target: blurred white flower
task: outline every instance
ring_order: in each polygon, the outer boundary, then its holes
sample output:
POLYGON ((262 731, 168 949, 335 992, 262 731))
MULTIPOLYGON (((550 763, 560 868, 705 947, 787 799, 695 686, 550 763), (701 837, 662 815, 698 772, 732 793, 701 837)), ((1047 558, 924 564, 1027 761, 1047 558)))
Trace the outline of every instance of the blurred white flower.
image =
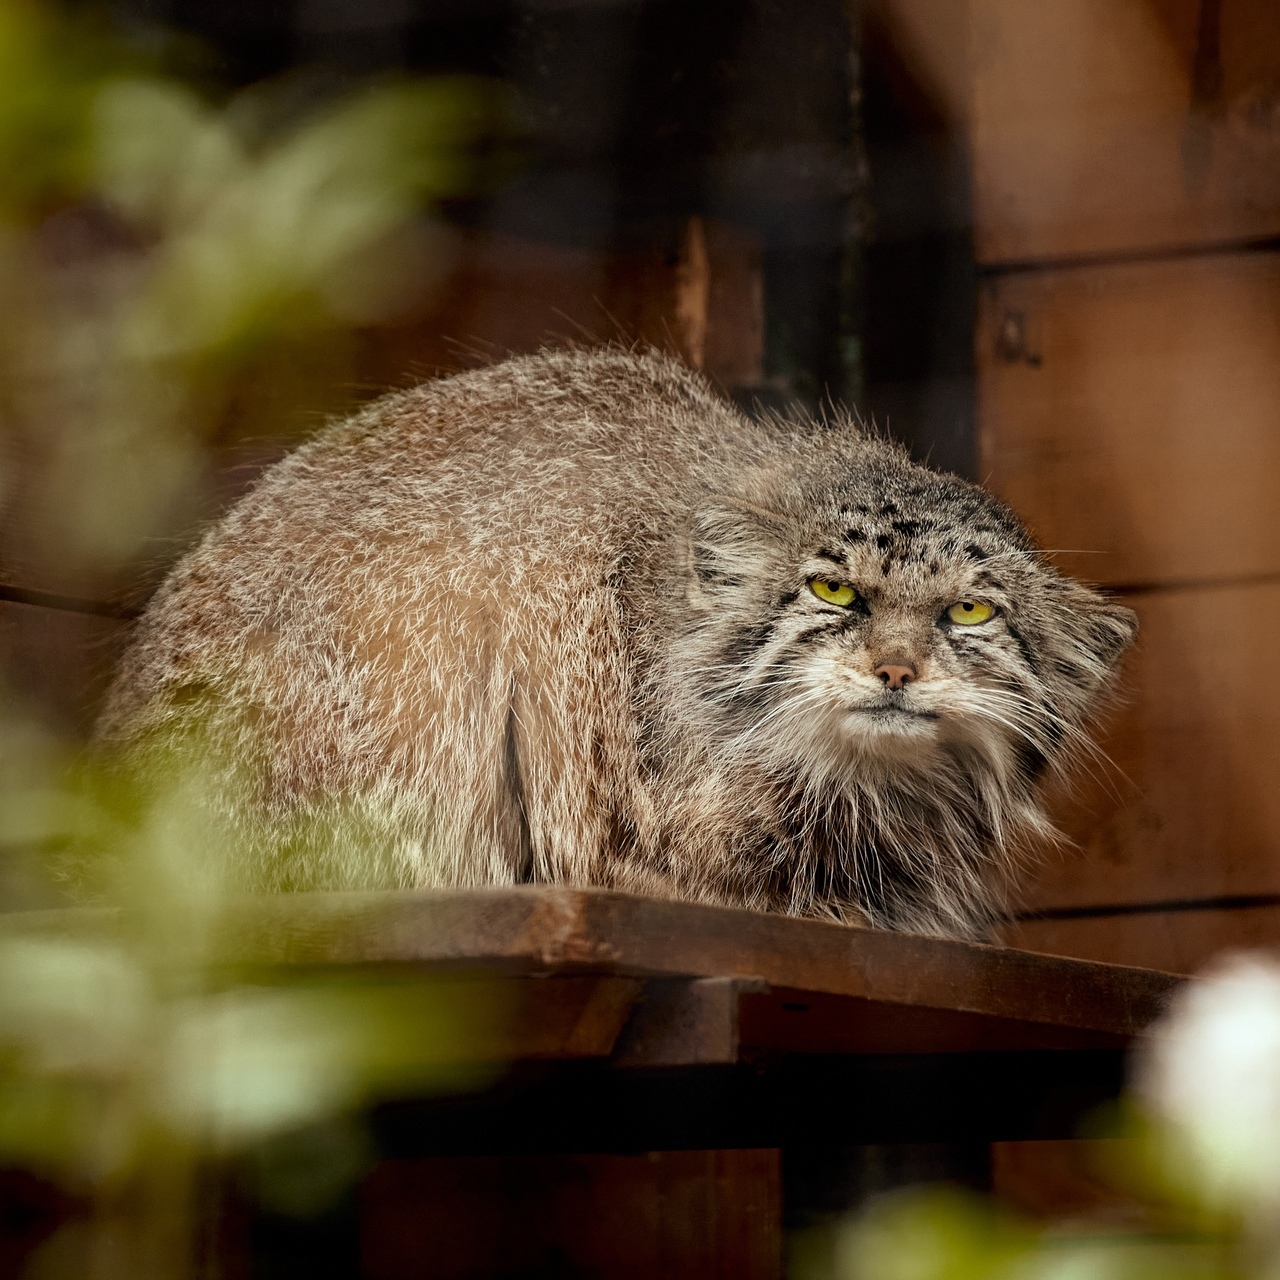
POLYGON ((0 938, 0 1042, 10 1051, 19 1047, 28 1068, 57 1075, 120 1074, 132 1068, 146 1037, 152 995, 143 972, 120 945, 108 940, 88 941, 39 935, 0 938))
POLYGON ((1241 953, 1221 959, 1197 981, 1183 988, 1137 1058, 1135 1082, 1139 1095, 1156 1117, 1167 1125, 1176 1153, 1176 1165, 1169 1170, 1214 1209, 1238 1210, 1257 1223, 1280 1212, 1280 959, 1261 953, 1241 953))
POLYGON ((174 1129, 211 1142, 215 1148, 234 1146, 341 1109, 355 1100, 361 1080, 351 1063, 358 1058, 359 1022, 341 1017, 343 1009, 326 1007, 325 992, 298 994, 283 989, 241 988, 179 1003, 171 1009, 172 1033, 168 1040, 159 1111, 174 1129))

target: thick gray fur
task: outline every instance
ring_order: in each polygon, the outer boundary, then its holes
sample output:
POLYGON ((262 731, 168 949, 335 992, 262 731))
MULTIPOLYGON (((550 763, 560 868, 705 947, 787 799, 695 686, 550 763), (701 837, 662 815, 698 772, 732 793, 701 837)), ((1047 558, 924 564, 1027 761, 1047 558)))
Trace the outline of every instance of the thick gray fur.
POLYGON ((1006 507, 975 485, 925 469, 849 420, 752 422, 672 359, 613 350, 528 356, 389 396, 325 431, 273 468, 176 569, 149 606, 108 699, 99 738, 140 761, 157 745, 200 751, 216 817, 234 831, 239 872, 257 889, 505 884, 530 881, 592 885, 948 935, 978 936, 998 906, 1016 856, 1053 836, 1038 799, 1043 782, 1087 750, 1086 730, 1136 629, 1132 613, 1053 569, 1006 507), (823 603, 806 584, 817 576, 857 587, 854 608, 823 603), (951 624, 947 607, 975 597, 997 609, 981 627, 951 624), (918 679, 893 691, 874 672, 890 661, 914 665, 918 679))

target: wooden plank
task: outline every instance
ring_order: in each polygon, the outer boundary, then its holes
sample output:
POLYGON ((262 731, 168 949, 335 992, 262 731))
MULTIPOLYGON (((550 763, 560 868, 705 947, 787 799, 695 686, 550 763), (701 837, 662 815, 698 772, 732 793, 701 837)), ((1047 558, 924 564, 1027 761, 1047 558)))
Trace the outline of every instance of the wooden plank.
POLYGON ((741 1056, 740 1011, 744 992, 768 990, 759 981, 723 978, 653 980, 648 982, 612 1054, 613 1065, 623 1067, 687 1066, 710 1063, 736 1063, 741 1056))
POLYGON ((991 263, 1204 245, 1277 235, 1280 223, 1280 9, 1270 0, 1036 0, 971 0, 975 238, 979 260, 991 263))
POLYGON ((762 1052, 816 1054, 945 1054, 1051 1050, 1123 1049, 1129 1037, 1119 1033, 1035 1023, 960 1010, 911 1006, 818 992, 775 988, 762 992, 742 992, 738 1012, 739 1056, 750 1061, 762 1052))
POLYGON ((544 972, 586 971, 650 977, 673 976, 756 979, 777 987, 857 997, 886 1004, 961 1011, 1015 1022, 1132 1035, 1157 1016, 1173 983, 1167 975, 1041 957, 994 947, 870 930, 735 909, 639 898, 610 892, 538 886, 484 890, 312 894, 250 900, 224 942, 230 955, 267 964, 405 964, 544 972))
MULTIPOLYGON (((599 890, 538 885, 470 890, 300 894, 249 899, 234 913, 218 944, 237 965, 314 969, 379 966, 419 974, 590 974, 634 978, 716 978, 732 982, 740 998, 770 987, 774 1001, 803 1000, 818 994, 862 1002, 843 1006, 845 1025, 830 1029, 835 1039, 858 1039, 857 1053, 1063 1047, 1044 1033, 1058 1028, 1126 1039, 1157 1018, 1178 980, 1166 973, 1045 956, 1000 947, 907 935, 735 909, 642 898, 599 890), (936 1018, 939 1026, 963 1027, 966 1041, 937 1037, 925 1047, 920 1031, 936 1018), (1000 1034, 999 1044, 971 1039, 982 1026, 1000 1034), (916 1041, 901 1043, 905 1028, 916 1041)), ((103 931, 116 927, 112 912, 84 910, 14 913, 3 920, 7 932, 103 931)), ((1073 1035, 1075 1048, 1095 1043, 1073 1035)), ((829 1051, 844 1052, 833 1039, 829 1051)))
POLYGON ((1193 582, 1280 573, 1280 431, 1280 307, 1280 254, 1240 253, 1174 261, 1092 267, 1009 275, 990 280, 982 292, 978 336, 981 474, 1030 524, 1045 547, 1071 552, 1061 560, 1071 572, 1110 584, 1193 582))
POLYGON ((1280 690, 1262 674, 1270 669, 1280 622, 1280 583, 1156 591, 1130 598, 1142 624, 1138 646, 1125 671, 1123 695, 1127 701, 1100 744, 1115 766, 1099 766, 1055 805, 1055 815, 1076 848, 1048 859, 1025 880, 1018 902, 1032 908, 1139 902, 1280 891, 1280 690))
POLYGON ((902 1005, 819 992, 769 987, 762 982, 719 978, 649 981, 618 1042, 610 1062, 617 1068, 678 1067, 758 1060, 762 1054, 913 1054, 1123 1048, 1125 1035, 1024 1022, 955 1010, 902 1005))
POLYGON ((1001 937, 1009 945, 1049 954, 1081 957, 1113 964, 1140 965, 1183 974, 1195 973, 1219 952, 1244 948, 1275 948, 1280 945, 1280 906, 1262 906, 1251 908, 1173 911, 1059 920, 1025 921, 1003 927, 1001 937))
POLYGON ((123 620, 0 600, 0 684, 11 705, 27 709, 53 728, 77 738, 87 734, 114 665, 128 638, 128 624, 123 620))
MULTIPOLYGON (((948 133, 967 134, 973 99, 973 71, 971 63, 970 38, 972 0, 864 0, 859 7, 864 33, 864 74, 907 74, 912 84, 906 95, 928 105, 919 113, 943 122, 948 133), (874 67, 867 66, 873 57, 878 61, 874 67)), ((916 217, 936 217, 940 210, 925 208, 922 200, 913 211, 916 217)), ((875 226, 874 236, 896 235, 898 227, 875 226)))
POLYGON ((399 1280, 429 1275, 435 1280, 498 1275, 596 1275, 625 1280, 662 1276, 675 1280, 780 1280, 782 1273, 782 1208, 779 1152, 766 1150, 648 1152, 644 1154, 427 1158, 381 1162, 366 1180, 361 1193, 362 1275, 372 1280, 399 1280))
MULTIPOLYGON (((509 1061, 517 1059, 564 1059, 605 1057, 612 1053, 619 1034, 643 988, 640 982, 614 977, 546 977, 505 982, 514 990, 498 995, 497 1002, 509 1010, 509 1015, 496 1021, 497 1034, 489 1037, 481 1061, 509 1061)), ((487 997, 480 988, 465 1007, 481 1008, 487 997)), ((474 981, 466 985, 481 988, 489 984, 474 981)))

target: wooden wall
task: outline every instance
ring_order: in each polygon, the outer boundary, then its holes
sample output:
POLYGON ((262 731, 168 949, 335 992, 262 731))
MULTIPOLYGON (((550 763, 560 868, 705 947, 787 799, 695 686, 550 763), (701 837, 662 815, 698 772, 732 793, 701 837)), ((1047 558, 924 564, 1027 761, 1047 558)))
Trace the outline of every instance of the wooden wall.
POLYGON ((782 1209, 779 1153, 775 1150, 653 1152, 633 1155, 443 1158, 384 1161, 365 1182, 361 1194, 362 1275, 371 1280, 405 1280, 426 1275, 448 1280, 485 1276, 592 1275, 631 1280, 660 1276, 676 1280, 776 1280, 782 1274, 782 1209))
POLYGON ((980 472, 1026 519, 1066 570, 1109 586, 1140 613, 1143 633, 1123 681, 1124 703, 1102 742, 1112 761, 1056 806, 1077 848, 1040 868, 1017 905, 1032 917, 1006 929, 1007 941, 1036 949, 1189 971, 1221 947, 1280 943, 1280 698, 1273 675, 1280 602, 1280 6, 1262 0, 970 0, 970 119, 976 250, 982 270, 977 337, 980 472))

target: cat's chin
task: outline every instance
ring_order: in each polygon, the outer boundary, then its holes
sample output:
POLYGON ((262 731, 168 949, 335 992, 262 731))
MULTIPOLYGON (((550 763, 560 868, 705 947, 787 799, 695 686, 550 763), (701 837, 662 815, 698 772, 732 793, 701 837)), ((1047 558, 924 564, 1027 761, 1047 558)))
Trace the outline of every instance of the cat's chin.
POLYGON ((864 729, 871 728, 876 731, 933 730, 936 726, 939 718, 937 713, 909 709, 893 706, 872 705, 868 707, 851 708, 847 713, 850 724, 864 729))
POLYGON ((917 749, 922 745, 936 741, 939 736, 939 720, 935 714, 910 711, 898 708, 871 707, 850 710, 844 718, 843 731, 855 748, 877 756, 894 756, 904 748, 917 749))

